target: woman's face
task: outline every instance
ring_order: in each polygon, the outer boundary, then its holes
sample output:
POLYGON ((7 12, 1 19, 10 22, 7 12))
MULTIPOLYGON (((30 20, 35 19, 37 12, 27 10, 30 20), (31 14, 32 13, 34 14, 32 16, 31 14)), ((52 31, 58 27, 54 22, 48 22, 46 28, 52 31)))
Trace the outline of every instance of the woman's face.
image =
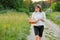
POLYGON ((35 11, 38 12, 39 12, 40 9, 37 7, 35 7, 35 11))

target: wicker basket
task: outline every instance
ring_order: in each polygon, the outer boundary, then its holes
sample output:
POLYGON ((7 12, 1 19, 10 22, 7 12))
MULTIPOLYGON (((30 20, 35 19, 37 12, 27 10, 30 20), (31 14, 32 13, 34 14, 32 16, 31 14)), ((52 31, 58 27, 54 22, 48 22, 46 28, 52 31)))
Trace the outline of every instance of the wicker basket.
POLYGON ((36 24, 38 22, 35 20, 29 20, 29 23, 32 24, 36 24))

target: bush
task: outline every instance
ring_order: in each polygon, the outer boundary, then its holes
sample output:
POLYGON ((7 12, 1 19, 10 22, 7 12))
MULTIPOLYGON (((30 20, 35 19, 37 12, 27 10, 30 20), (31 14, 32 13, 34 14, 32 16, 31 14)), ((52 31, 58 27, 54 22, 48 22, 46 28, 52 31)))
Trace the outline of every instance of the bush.
POLYGON ((60 2, 56 2, 52 4, 51 7, 53 10, 54 11, 60 11, 60 2))
POLYGON ((27 9, 25 9, 25 13, 29 16, 30 16, 29 10, 27 9))
POLYGON ((16 11, 20 12, 24 12, 24 9, 22 8, 16 8, 16 11))
POLYGON ((52 20, 54 22, 59 25, 60 25, 60 12, 53 12, 51 13, 50 13, 46 15, 48 19, 52 20))
POLYGON ((24 12, 28 15, 31 15, 29 13, 29 9, 21 8, 17 8, 16 11, 20 12, 24 12))
POLYGON ((3 10, 4 9, 3 5, 0 4, 0 10, 3 10))

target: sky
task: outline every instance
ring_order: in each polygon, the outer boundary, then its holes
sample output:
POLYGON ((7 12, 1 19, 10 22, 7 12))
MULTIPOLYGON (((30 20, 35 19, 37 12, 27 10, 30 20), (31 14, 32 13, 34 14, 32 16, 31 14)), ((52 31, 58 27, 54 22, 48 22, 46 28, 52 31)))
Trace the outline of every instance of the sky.
POLYGON ((33 2, 44 1, 46 0, 32 0, 33 2))

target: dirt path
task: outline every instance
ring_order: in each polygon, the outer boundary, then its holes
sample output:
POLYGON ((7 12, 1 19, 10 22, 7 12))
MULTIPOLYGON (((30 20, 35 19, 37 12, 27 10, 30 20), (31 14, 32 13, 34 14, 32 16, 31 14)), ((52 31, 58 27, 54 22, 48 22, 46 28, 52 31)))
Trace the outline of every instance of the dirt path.
MULTIPOLYGON (((43 35, 42 40, 60 40, 60 30, 59 26, 58 26, 51 21, 50 20, 46 20, 46 23, 43 35)), ((27 38, 27 40, 34 40, 35 38, 34 37, 35 35, 34 34, 33 25, 32 25, 30 30, 30 34, 27 38)))

